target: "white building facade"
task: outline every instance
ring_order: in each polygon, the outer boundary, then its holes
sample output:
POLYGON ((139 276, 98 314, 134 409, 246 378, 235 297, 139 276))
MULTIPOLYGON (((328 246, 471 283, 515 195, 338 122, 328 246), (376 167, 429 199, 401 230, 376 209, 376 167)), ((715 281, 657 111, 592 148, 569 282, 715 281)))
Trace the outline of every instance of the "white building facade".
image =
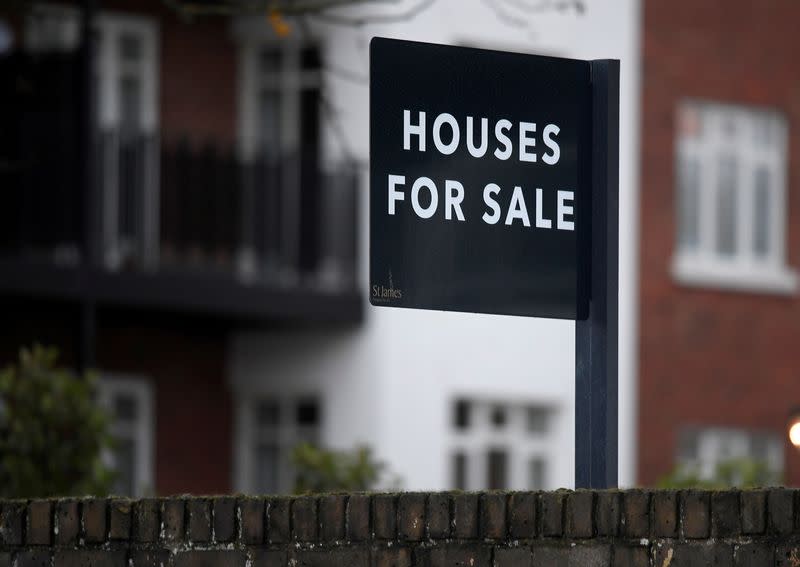
MULTIPOLYGON (((348 331, 309 330, 238 333, 232 340, 228 373, 235 398, 234 488, 247 493, 291 489, 291 474, 285 458, 292 446, 302 439, 340 450, 369 445, 406 490, 479 489, 553 489, 574 484, 574 323, 566 321, 367 307, 364 325, 348 331)), ((637 206, 640 40, 640 3, 636 0, 588 0, 580 13, 565 2, 500 2, 473 0, 440 0, 421 4, 408 1, 399 6, 353 7, 339 14, 372 23, 342 25, 312 18, 309 32, 278 39, 268 25, 235 25, 233 31, 241 41, 245 66, 253 67, 253 46, 280 41, 287 47, 310 40, 318 45, 323 61, 324 153, 328 161, 354 156, 362 165, 361 220, 361 284, 367 289, 368 228, 369 39, 378 36, 585 59, 614 58, 621 59, 620 212, 619 481, 624 487, 635 484, 636 438, 637 206), (375 14, 399 15, 383 22, 375 14)), ((298 90, 318 79, 303 73, 301 64, 285 56, 277 68, 298 90)), ((283 91, 278 96, 282 127, 280 143, 291 145, 292 95, 283 91)), ((240 116, 244 148, 253 136, 251 113, 240 116)), ((243 112, 253 112, 253 102, 242 101, 243 112)), ((255 80, 244 73, 241 90, 255 80)))

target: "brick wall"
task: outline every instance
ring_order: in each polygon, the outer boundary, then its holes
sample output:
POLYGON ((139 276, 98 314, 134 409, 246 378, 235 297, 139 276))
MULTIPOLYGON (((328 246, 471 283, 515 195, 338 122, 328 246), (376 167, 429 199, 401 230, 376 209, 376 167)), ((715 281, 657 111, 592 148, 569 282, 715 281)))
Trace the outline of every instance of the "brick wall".
MULTIPOLYGON (((644 1, 641 186, 640 321, 639 459, 638 482, 648 486, 672 468, 680 425, 723 426, 770 430, 784 438, 789 411, 800 402, 800 351, 796 348, 800 330, 800 297, 744 293, 678 286, 669 272, 675 244, 675 112, 680 100, 691 98, 772 108, 784 114, 788 126, 787 229, 786 240, 788 264, 795 269, 800 265, 800 102, 797 64, 792 56, 800 47, 796 24, 800 16, 800 3, 784 0, 763 3, 743 0, 670 1, 644 1)), ((787 481, 800 484, 800 454, 786 443, 787 481)))
POLYGON ((198 497, 139 500, 73 499, 0 502, 0 567, 41 565, 70 566, 246 566, 439 567, 588 567, 775 566, 798 567, 800 556, 800 492, 785 488, 742 492, 666 491, 511 493, 444 493, 364 494, 266 498, 198 497))

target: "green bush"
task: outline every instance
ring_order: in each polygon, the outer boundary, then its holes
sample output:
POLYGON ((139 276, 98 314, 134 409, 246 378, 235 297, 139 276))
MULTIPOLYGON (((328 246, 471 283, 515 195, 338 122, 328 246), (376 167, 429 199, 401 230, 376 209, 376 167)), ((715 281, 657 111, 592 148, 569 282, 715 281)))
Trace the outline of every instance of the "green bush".
POLYGON ((295 470, 295 485, 294 490, 295 494, 332 492, 339 491, 364 491, 374 489, 380 480, 385 468, 384 464, 374 460, 369 447, 360 447, 351 452, 326 450, 306 443, 296 446, 292 452, 291 460, 295 470))
POLYGON ((748 488, 779 485, 781 481, 781 476, 773 471, 764 462, 745 458, 729 459, 718 464, 711 478, 703 478, 695 468, 684 466, 677 466, 671 473, 659 480, 657 484, 658 488, 689 488, 722 489, 733 487, 748 488))
POLYGON ((107 495, 114 475, 103 462, 101 454, 111 446, 108 417, 96 404, 94 397, 95 379, 90 375, 80 377, 65 369, 56 367, 57 350, 36 345, 31 349, 21 349, 18 363, 0 371, 0 496, 19 498, 77 495, 107 495))

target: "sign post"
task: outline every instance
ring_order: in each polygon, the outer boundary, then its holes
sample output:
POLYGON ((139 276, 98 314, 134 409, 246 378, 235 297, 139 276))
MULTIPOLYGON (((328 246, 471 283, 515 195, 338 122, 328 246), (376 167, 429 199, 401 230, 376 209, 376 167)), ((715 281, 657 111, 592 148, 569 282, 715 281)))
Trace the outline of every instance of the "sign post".
POLYGON ((579 488, 603 488, 616 487, 618 482, 618 228, 619 62, 611 60, 591 61, 592 103, 592 142, 591 217, 588 257, 590 262, 589 305, 588 318, 576 320, 575 341, 576 348, 575 421, 575 486, 579 488))
POLYGON ((372 305, 568 319, 576 322, 576 487, 616 486, 617 258, 617 193, 619 65, 617 61, 583 61, 373 38, 370 49, 370 300, 372 305))

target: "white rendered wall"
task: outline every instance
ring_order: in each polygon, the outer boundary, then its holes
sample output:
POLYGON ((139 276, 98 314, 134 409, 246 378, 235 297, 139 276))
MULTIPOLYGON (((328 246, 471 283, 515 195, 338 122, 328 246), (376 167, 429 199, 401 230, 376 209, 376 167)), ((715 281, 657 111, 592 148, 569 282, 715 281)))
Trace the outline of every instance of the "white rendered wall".
MULTIPOLYGON (((360 329, 344 332, 288 332, 239 335, 233 341, 230 375, 235 389, 247 396, 277 392, 320 393, 323 400, 324 440, 331 446, 350 447, 366 441, 403 478, 403 489, 449 489, 449 460, 450 408, 455 397, 473 397, 504 401, 545 401, 558 410, 550 488, 573 485, 574 322, 366 307, 366 323, 360 329)), ((366 290, 368 240, 367 236, 368 86, 344 76, 368 77, 368 41, 372 35, 587 59, 614 58, 621 59, 620 192, 620 485, 635 483, 637 265, 639 40, 639 0, 587 0, 584 15, 575 15, 573 11, 527 15, 525 26, 503 20, 482 0, 440 0, 408 22, 352 28, 318 24, 314 29, 325 38, 326 85, 335 120, 346 134, 346 148, 364 163, 362 210, 362 286, 366 290)), ((329 129, 326 141, 328 159, 335 159, 343 144, 329 129)))

